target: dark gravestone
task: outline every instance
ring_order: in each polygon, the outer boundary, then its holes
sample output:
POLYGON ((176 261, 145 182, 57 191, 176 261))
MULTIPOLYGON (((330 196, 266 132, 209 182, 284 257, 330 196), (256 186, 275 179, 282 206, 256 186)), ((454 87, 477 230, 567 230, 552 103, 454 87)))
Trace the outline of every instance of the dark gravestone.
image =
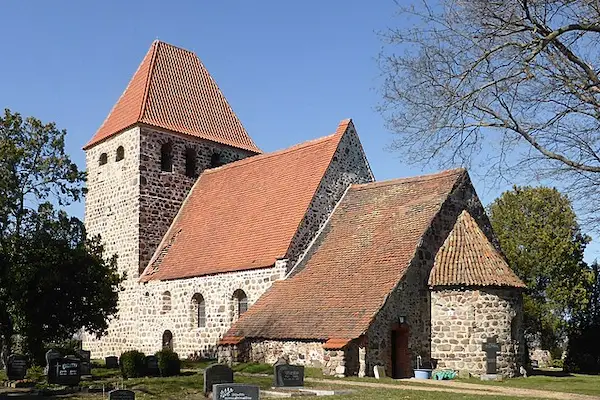
POLYGON ((487 338, 486 342, 482 346, 482 350, 486 352, 486 374, 497 374, 497 354, 500 349, 500 345, 496 341, 496 337, 490 337, 492 338, 487 338))
POLYGON ((214 384, 214 390, 212 396, 212 400, 259 400, 259 386, 241 384, 227 383, 222 384, 214 384))
POLYGON ((81 375, 91 375, 91 352, 86 350, 77 350, 77 354, 79 358, 81 361, 80 369, 81 371, 81 375))
POLYGON ((304 384, 304 366, 298 366, 285 364, 281 365, 274 365, 274 378, 276 387, 302 387, 304 384))
POLYGON ((49 367, 51 363, 52 360, 61 358, 62 357, 61 353, 54 349, 51 349, 46 352, 45 356, 46 362, 45 370, 44 371, 47 376, 49 373, 49 367))
POLYGON ((120 389, 116 389, 111 391, 108 393, 108 399, 111 400, 135 400, 135 394, 133 391, 129 390, 120 389))
POLYGON ((148 355, 150 356, 146 356, 145 360, 146 370, 146 374, 149 376, 160 376, 160 371, 158 363, 158 359, 157 357, 153 355, 148 355))
POLYGON ((105 358, 105 362, 106 368, 111 369, 115 369, 119 368, 119 366, 118 357, 114 356, 109 356, 105 358))
POLYGON ((205 369, 204 374, 204 391, 205 395, 213 390, 213 385, 220 384, 233 383, 233 370, 226 365, 222 364, 213 364, 205 369))
POLYGON ((8 357, 7 364, 6 373, 8 380, 20 380, 24 379, 27 372, 27 358, 22 355, 17 354, 13 354, 8 357))
POLYGON ((75 386, 79 384, 81 378, 80 365, 80 360, 76 358, 62 358, 52 360, 49 368, 48 379, 48 383, 70 386, 75 386))

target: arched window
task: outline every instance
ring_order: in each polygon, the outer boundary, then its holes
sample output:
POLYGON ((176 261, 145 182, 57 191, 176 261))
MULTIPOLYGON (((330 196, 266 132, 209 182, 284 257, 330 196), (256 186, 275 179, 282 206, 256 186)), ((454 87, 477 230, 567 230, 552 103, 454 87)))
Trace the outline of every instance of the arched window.
POLYGON ((107 155, 106 153, 102 153, 100 156, 99 161, 99 165, 103 165, 107 164, 107 155))
POLYGON ((161 314, 164 314, 170 311, 171 311, 171 294, 169 291, 165 291, 162 295, 162 303, 161 314))
POLYGON ((119 146, 117 149, 116 154, 116 160, 117 162, 123 160, 124 158, 124 148, 123 146, 119 146))
POLYGON ((199 328, 205 327, 206 323, 206 314, 205 301, 203 297, 200 293, 195 293, 192 298, 192 309, 193 313, 194 325, 199 328))
POLYGON ((166 329, 163 333, 162 338, 162 348, 165 349, 173 350, 173 335, 171 331, 166 329))
POLYGON ((224 164, 221 160, 221 158, 220 154, 215 152, 216 153, 213 153, 211 157, 211 161, 210 168, 213 168, 218 167, 224 164))
POLYGON ((186 176, 191 177, 195 177, 196 175, 196 153, 195 149, 191 148, 186 148, 185 156, 186 162, 186 176))
POLYGON ((248 301, 246 293, 242 289, 237 289, 233 295, 234 316, 234 320, 237 320, 243 313, 247 311, 248 307, 248 301))
POLYGON ((172 152, 172 146, 170 142, 167 142, 161 146, 161 170, 167 172, 172 172, 172 165, 173 161, 172 152))

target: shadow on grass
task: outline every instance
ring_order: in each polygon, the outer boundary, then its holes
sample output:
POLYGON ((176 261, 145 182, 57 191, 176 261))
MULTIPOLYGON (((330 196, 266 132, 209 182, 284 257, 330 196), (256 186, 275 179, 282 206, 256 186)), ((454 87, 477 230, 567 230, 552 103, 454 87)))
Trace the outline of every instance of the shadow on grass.
POLYGON ((560 370, 550 370, 534 369, 531 374, 531 376, 537 376, 556 377, 575 377, 571 373, 560 370))

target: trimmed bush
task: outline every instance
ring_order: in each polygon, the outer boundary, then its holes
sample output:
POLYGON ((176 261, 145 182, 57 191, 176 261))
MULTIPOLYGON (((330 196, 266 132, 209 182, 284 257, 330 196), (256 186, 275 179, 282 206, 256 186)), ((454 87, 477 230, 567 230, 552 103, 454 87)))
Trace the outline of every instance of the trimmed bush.
POLYGON ((156 353, 156 357, 158 358, 158 364, 161 376, 165 377, 170 376, 175 376, 180 374, 181 364, 178 354, 169 349, 164 349, 156 353))
POLYGON ((130 378, 141 377, 145 375, 145 354, 136 350, 130 350, 132 351, 127 351, 121 354, 120 359, 120 367, 121 373, 124 378, 130 378))

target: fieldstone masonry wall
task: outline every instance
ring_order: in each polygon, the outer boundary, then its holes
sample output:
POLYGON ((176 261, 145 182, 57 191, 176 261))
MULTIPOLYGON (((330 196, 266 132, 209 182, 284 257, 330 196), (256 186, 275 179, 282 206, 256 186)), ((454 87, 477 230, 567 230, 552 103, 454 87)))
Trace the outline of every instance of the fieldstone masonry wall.
MULTIPOLYGON (((88 235, 101 235, 105 248, 106 258, 118 254, 117 266, 120 273, 126 273, 128 278, 122 285, 123 290, 119 292, 118 307, 126 317, 134 310, 131 306, 135 301, 137 282, 130 277, 136 276, 139 263, 139 169, 140 159, 139 155, 140 139, 139 128, 135 127, 98 144, 86 151, 86 161, 88 177, 87 183, 88 191, 85 204, 85 222, 88 235), (124 149, 124 158, 116 162, 116 151, 121 145, 124 149), (106 154, 107 163, 101 166, 99 161, 102 154, 106 154)), ((86 334, 82 334, 85 348, 93 350, 96 355, 100 346, 109 354, 118 354, 119 350, 128 339, 133 328, 134 321, 126 318, 111 321, 107 334, 101 342, 86 334)))
MULTIPOLYGON (((84 347, 92 351, 92 357, 102 357, 108 355, 118 355, 124 350, 136 348, 148 339, 142 339, 140 335, 153 335, 156 339, 156 350, 160 349, 162 331, 158 337, 154 332, 146 332, 139 322, 138 317, 144 310, 145 291, 138 282, 139 275, 148 262, 197 177, 205 169, 210 168, 215 153, 222 164, 245 158, 253 153, 204 140, 153 129, 144 125, 139 125, 101 142, 86 151, 86 161, 88 176, 85 218, 86 228, 90 235, 101 234, 105 246, 106 256, 117 254, 119 271, 128 274, 119 295, 119 317, 110 322, 107 335, 98 340, 84 333, 83 337, 84 347), (172 150, 172 172, 161 171, 161 148, 164 143, 170 143, 172 150), (186 152, 191 148, 196 155, 196 177, 186 177, 186 152), (124 149, 124 159, 116 161, 116 151, 122 145, 124 149), (107 164, 100 165, 101 154, 107 154, 107 164)), ((181 308, 174 298, 172 308, 181 308)), ((170 312, 164 312, 163 317, 168 318, 170 312)))
POLYGON ((474 289, 447 289, 439 288, 431 293, 432 311, 432 357, 438 360, 438 367, 470 372, 477 375, 486 374, 486 354, 481 348, 486 339, 495 336, 501 348, 497 358, 497 370, 506 376, 512 377, 518 373, 518 367, 522 364, 524 348, 522 326, 522 298, 518 290, 486 288, 474 289))
POLYGON ((219 162, 224 164, 245 158, 253 154, 247 151, 216 143, 148 128, 142 126, 140 144, 140 238, 140 251, 139 270, 140 274, 144 270, 180 208, 183 201, 200 174, 206 169, 211 168, 211 163, 214 155, 218 155, 219 162), (166 143, 170 143, 172 151, 172 172, 161 171, 161 147, 166 143), (196 156, 195 161, 195 174, 191 177, 186 175, 186 153, 191 150, 196 156))
MULTIPOLYGON (((345 366, 348 358, 345 350, 327 350, 323 348, 323 342, 315 341, 254 340, 249 342, 245 341, 236 346, 220 346, 218 353, 219 362, 227 363, 252 361, 262 363, 273 364, 281 357, 285 357, 290 364, 310 367, 321 368, 324 374, 329 375, 337 375, 344 376, 345 366)), ((358 353, 355 361, 358 362, 358 353)))
POLYGON ((162 333, 169 329, 173 334, 173 349, 182 357, 187 357, 193 354, 212 358, 216 357, 216 343, 229 328, 236 317, 236 299, 232 296, 237 289, 243 290, 248 299, 248 305, 251 306, 275 281, 283 278, 286 270, 286 261, 277 261, 275 267, 169 281, 151 281, 141 286, 140 295, 137 301, 139 313, 137 320, 137 342, 132 347, 150 354, 161 349, 162 333), (206 323, 204 327, 197 327, 197 306, 193 299, 196 294, 201 294, 205 303, 206 323), (171 294, 171 311, 162 314, 162 294, 167 291, 171 294))
MULTIPOLYGON (((295 267, 296 262, 305 252, 321 227, 324 225, 347 188, 352 184, 356 184, 372 182, 374 178, 353 124, 351 123, 341 139, 337 149, 328 168, 294 237, 287 252, 288 266, 290 270, 295 267)), ((292 274, 298 273, 303 266, 297 264, 292 274)))
MULTIPOLYGON (((465 176, 464 180, 458 184, 444 203, 425 234, 405 275, 386 301, 367 333, 368 344, 366 350, 366 374, 372 375, 374 365, 383 365, 388 373, 392 371, 391 330, 398 322, 398 316, 405 316, 409 329, 409 354, 410 364, 415 367, 417 354, 421 356, 424 363, 439 356, 439 348, 431 348, 433 319, 432 312, 432 295, 428 285, 428 280, 436 254, 454 225, 459 214, 465 209, 472 215, 484 232, 493 243, 497 242, 493 236, 489 221, 469 179, 465 176)), ((513 307, 501 302, 484 300, 479 306, 486 307, 484 318, 494 315, 506 317, 505 312, 513 312, 513 307), (494 305, 500 305, 497 310, 494 305)), ((486 334, 503 334, 504 325, 486 325, 486 334)), ((506 351, 505 371, 519 369, 514 357, 509 357, 506 351)), ((515 289, 507 289, 503 296, 512 296, 516 310, 518 310, 519 291, 515 289)), ((522 322, 516 318, 513 323, 520 328, 522 322)), ((471 373, 479 373, 481 369, 473 369, 471 373)))

